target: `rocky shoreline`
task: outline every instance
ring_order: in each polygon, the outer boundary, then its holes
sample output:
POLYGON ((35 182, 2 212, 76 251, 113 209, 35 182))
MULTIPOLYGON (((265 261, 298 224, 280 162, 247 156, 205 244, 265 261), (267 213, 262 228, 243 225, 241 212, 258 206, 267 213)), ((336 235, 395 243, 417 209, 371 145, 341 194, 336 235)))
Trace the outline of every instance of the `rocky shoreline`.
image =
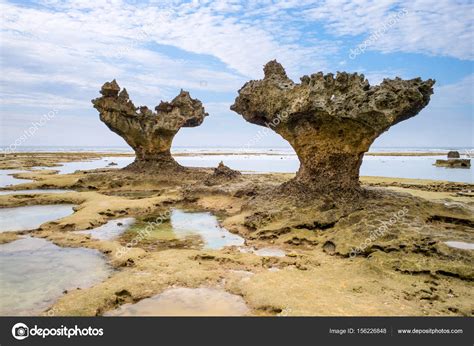
POLYGON ((253 315, 457 315, 472 316, 474 312, 473 298, 474 258, 472 251, 449 247, 445 242, 455 240, 473 244, 474 212, 473 185, 410 179, 361 177, 362 192, 360 196, 335 199, 311 194, 295 197, 281 192, 280 186, 292 178, 292 174, 257 174, 253 175, 221 174, 224 170, 190 168, 165 175, 108 168, 61 175, 55 173, 53 166, 59 162, 96 157, 96 154, 84 153, 79 157, 75 154, 60 153, 46 156, 36 153, 2 160, 2 167, 21 168, 50 165, 52 170, 38 170, 16 175, 33 181, 13 186, 16 190, 33 189, 72 189, 68 193, 0 196, 0 208, 67 203, 76 205, 74 214, 46 224, 30 232, 8 232, 0 234, 1 243, 11 242, 23 234, 47 239, 62 247, 84 247, 101 251, 115 270, 108 279, 90 288, 67 291, 44 315, 101 315, 122 305, 150 297, 172 287, 203 287, 218 288, 242 297, 253 315), (245 239, 245 246, 257 249, 270 246, 285 251, 285 257, 259 256, 251 252, 243 252, 236 246, 215 250, 203 249, 194 241, 178 242, 174 239, 161 239, 156 244, 139 241, 122 255, 118 255, 133 237, 127 233, 115 240, 99 240, 72 231, 94 228, 120 217, 134 217, 144 222, 173 208, 210 212, 219 217, 221 226, 245 239))
POLYGON ((216 168, 190 168, 178 163, 171 153, 172 140, 181 128, 200 126, 207 115, 202 103, 183 90, 171 101, 158 104, 153 111, 145 106, 135 107, 127 92, 114 80, 103 85, 98 98, 92 100, 101 120, 133 148, 135 161, 122 169, 111 168, 119 164, 110 162, 107 168, 71 171, 55 169, 61 161, 92 160, 101 154, 47 153, 6 155, 0 162, 0 169, 27 169, 13 174, 15 178, 29 180, 14 186, 15 190, 44 190, 39 193, 0 195, 0 208, 45 205, 65 205, 72 214, 43 224, 29 231, 0 233, 0 243, 10 243, 25 234, 48 240, 61 247, 78 247, 100 250, 114 270, 107 279, 95 285, 66 291, 44 314, 92 316, 113 314, 125 306, 179 288, 217 289, 233 295, 249 315, 389 316, 440 315, 474 315, 474 255, 471 249, 474 242, 474 185, 406 179, 359 178, 362 159, 376 138, 396 124, 415 116, 429 103, 435 81, 431 79, 384 79, 380 85, 371 86, 363 74, 340 72, 335 75, 320 72, 300 77, 301 83, 294 83, 287 75, 282 65, 273 59, 264 66, 264 79, 248 81, 240 90, 231 109, 253 124, 269 128, 287 140, 297 155, 300 165, 296 174, 242 174, 220 163, 216 168), (115 238, 93 237, 86 232, 123 218, 133 218, 137 222, 115 238), (188 214, 201 212, 212 223, 193 224, 188 214), (172 215, 184 217, 181 236, 172 215), (209 246, 206 237, 221 245, 209 246), (188 234, 192 228, 199 228, 201 233, 188 234), (47 194, 47 189, 55 189, 56 193, 47 194), (31 169, 40 166, 48 169, 31 169))

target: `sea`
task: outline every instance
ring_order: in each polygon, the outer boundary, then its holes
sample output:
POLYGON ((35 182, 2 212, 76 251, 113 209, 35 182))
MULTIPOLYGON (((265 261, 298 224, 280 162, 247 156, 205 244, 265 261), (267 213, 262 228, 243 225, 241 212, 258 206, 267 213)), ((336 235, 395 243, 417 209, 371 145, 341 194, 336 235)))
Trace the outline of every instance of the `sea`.
MULTIPOLYGON (((361 176, 374 176, 438 180, 469 183, 474 183, 474 173, 473 168, 451 168, 437 167, 432 164, 438 159, 445 159, 448 151, 457 150, 461 154, 461 158, 474 158, 474 148, 466 147, 379 147, 373 146, 369 152, 386 153, 400 152, 413 153, 421 153, 432 152, 434 156, 376 156, 366 155, 361 166, 361 176)), ((222 161, 231 168, 247 174, 276 172, 281 173, 292 173, 297 171, 299 167, 299 162, 293 149, 289 147, 254 147, 250 148, 234 147, 183 147, 177 146, 172 148, 172 152, 179 163, 185 166, 198 167, 216 167, 222 161), (179 154, 189 154, 189 156, 183 156, 179 154)), ((114 157, 113 154, 133 153, 130 147, 122 146, 96 146, 92 147, 64 146, 26 146, 18 148, 17 152, 87 152, 108 153, 107 157, 87 162, 83 164, 79 162, 64 164, 59 173, 69 173, 79 169, 90 169, 106 167, 112 161, 117 163, 117 168, 123 167, 132 162, 134 157, 114 157)))

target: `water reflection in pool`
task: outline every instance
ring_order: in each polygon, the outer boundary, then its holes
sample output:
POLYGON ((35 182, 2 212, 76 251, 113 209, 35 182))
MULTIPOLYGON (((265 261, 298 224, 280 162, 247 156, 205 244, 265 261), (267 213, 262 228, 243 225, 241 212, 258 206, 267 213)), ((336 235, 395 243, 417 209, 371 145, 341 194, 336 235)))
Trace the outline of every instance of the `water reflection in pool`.
POLYGON ((228 231, 228 230, 220 226, 216 217, 208 212, 191 212, 178 209, 172 209, 164 215, 156 217, 150 216, 145 220, 138 221, 133 225, 129 229, 124 235, 124 239, 129 240, 133 244, 134 239, 139 239, 140 244, 153 247, 159 244, 181 244, 180 247, 185 247, 211 249, 221 249, 227 246, 240 246, 244 244, 245 240, 241 237, 228 231))
POLYGON ((19 179, 12 176, 12 174, 20 173, 24 173, 26 171, 18 170, 0 170, 0 187, 5 187, 11 185, 25 183, 31 182, 32 180, 23 179, 19 179))
POLYGON ((171 223, 174 233, 179 237, 195 234, 200 236, 203 240, 204 244, 204 248, 211 249, 220 249, 226 246, 239 246, 244 244, 244 239, 237 235, 231 233, 223 227, 220 227, 216 217, 208 212, 185 212, 174 208, 171 215, 171 223))
POLYGON ((0 263, 2 270, 0 285, 1 296, 0 301, 0 315, 37 315, 50 306, 62 295, 64 290, 89 287, 103 280, 113 271, 106 263, 104 256, 96 250, 81 248, 61 248, 46 240, 29 237, 6 244, 0 245, 0 263))
POLYGON ((89 234, 92 238, 102 240, 110 240, 114 239, 119 236, 124 232, 132 225, 134 224, 135 220, 134 218, 122 218, 120 219, 112 220, 101 226, 90 230, 76 231, 73 233, 84 234, 89 234))
POLYGON ((18 231, 25 230, 30 230, 38 228, 43 223, 59 219, 69 215, 73 213, 73 205, 67 204, 60 204, 56 205, 45 205, 29 206, 10 208, 0 208, 0 232, 18 231))
POLYGON ((459 249, 470 250, 474 250, 474 243, 470 243, 458 241, 447 241, 444 243, 450 247, 459 249))

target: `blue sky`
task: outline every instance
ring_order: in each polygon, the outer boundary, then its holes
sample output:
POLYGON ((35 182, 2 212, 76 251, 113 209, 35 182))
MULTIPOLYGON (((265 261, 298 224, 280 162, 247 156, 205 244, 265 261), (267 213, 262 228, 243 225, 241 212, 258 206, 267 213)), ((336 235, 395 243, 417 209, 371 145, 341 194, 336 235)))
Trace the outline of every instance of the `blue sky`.
POLYGON ((305 73, 345 71, 365 73, 371 84, 379 84, 383 78, 399 76, 403 78, 433 78, 437 81, 431 103, 416 117, 395 126, 376 141, 375 146, 474 147, 473 25, 474 6, 472 1, 434 0, 397 1, 390 0, 326 1, 297 0, 275 1, 104 1, 100 0, 68 1, 1 1, 1 73, 0 78, 1 104, 1 146, 10 145, 45 114, 54 110, 56 115, 38 128, 34 135, 21 143, 25 146, 46 145, 112 146, 125 144, 121 138, 109 131, 100 121, 90 102, 104 82, 116 78, 122 87, 126 87, 135 104, 145 104, 152 108, 162 100, 170 100, 183 88, 202 101, 210 115, 200 127, 180 130, 173 144, 179 146, 287 146, 286 142, 273 133, 256 140, 261 128, 247 123, 238 115, 229 110, 239 88, 248 80, 263 78, 262 67, 266 62, 275 58, 285 66, 290 77, 296 81, 305 73))

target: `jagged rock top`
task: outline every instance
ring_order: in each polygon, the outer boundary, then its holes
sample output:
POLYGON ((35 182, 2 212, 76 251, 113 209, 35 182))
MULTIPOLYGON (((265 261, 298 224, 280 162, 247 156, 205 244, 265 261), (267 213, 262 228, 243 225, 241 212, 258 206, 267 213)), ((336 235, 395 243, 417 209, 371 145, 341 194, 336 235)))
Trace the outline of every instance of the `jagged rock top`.
POLYGON ((248 121, 255 124, 266 126, 275 118, 280 119, 280 126, 293 122, 294 118, 303 117, 307 118, 328 116, 341 119, 348 118, 356 120, 378 131, 384 131, 392 125, 416 115, 420 110, 428 104, 435 80, 429 79, 424 81, 419 78, 408 80, 396 79, 384 79, 380 85, 370 86, 368 81, 363 74, 339 72, 335 76, 331 73, 325 74, 321 72, 301 77, 301 83, 294 83, 287 75, 282 65, 275 60, 267 63, 264 68, 264 79, 247 82, 239 91, 239 95, 236 99, 231 109, 242 115, 248 121))
POLYGON ((192 127, 199 126, 207 115, 202 105, 201 101, 191 98, 189 92, 183 90, 170 102, 163 101, 155 108, 155 113, 146 106, 136 107, 130 99, 126 89, 121 90, 115 79, 113 81, 105 83, 102 87, 100 92, 103 96, 92 100, 94 107, 102 114, 108 113, 110 117, 131 117, 136 118, 141 122, 150 124, 153 123, 154 127, 172 131, 177 131, 182 127, 192 127))
POLYGON ((101 89, 101 97, 92 100, 93 105, 99 112, 100 118, 110 130, 122 137, 136 152, 135 168, 139 170, 149 167, 160 167, 161 169, 176 168, 180 167, 172 157, 170 150, 174 136, 183 127, 194 127, 199 126, 207 115, 202 104, 199 100, 191 98, 189 93, 183 90, 170 102, 162 102, 156 107, 154 112, 145 106, 136 107, 129 97, 128 93, 125 88, 121 90, 118 83, 114 80, 104 84, 101 89))

